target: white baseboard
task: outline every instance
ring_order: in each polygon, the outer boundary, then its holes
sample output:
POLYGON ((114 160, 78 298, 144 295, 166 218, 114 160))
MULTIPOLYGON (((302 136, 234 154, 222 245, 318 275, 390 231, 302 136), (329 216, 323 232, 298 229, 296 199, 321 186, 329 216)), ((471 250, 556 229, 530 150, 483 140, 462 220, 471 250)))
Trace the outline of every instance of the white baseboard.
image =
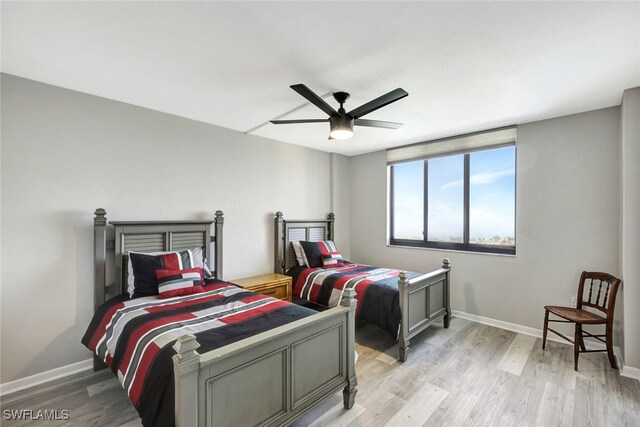
MULTIPOLYGON (((452 310, 452 316, 491 326, 539 338, 542 338, 542 330, 521 325, 476 315, 456 310, 452 310)), ((568 342, 552 334, 547 336, 547 340, 566 344, 570 344, 568 342)))
POLYGON ((92 369, 93 365, 93 359, 89 359, 57 368, 44 372, 2 384, 0 384, 0 396, 6 395, 12 393, 64 377, 77 373, 92 369))
POLYGON ((620 375, 626 377, 634 379, 640 381, 640 369, 628 366, 620 365, 623 366, 623 367, 620 373, 620 375))
MULTIPOLYGON (((521 325, 476 315, 456 310, 452 310, 452 316, 491 326, 520 333, 526 335, 542 338, 543 332, 542 330, 521 325)), ((614 353, 619 369, 620 375, 623 376, 640 380, 640 369, 624 365, 624 361, 620 348, 614 345, 614 353)), ((585 340, 585 346, 589 349, 604 349, 604 344, 588 340, 585 340)), ((554 334, 549 334, 546 340, 571 345, 570 343, 558 337, 554 334)))
MULTIPOLYGON (((616 359, 618 366, 620 375, 623 376, 627 376, 623 374, 624 368, 624 359, 620 347, 616 346, 614 346, 614 355, 616 359)), ((639 379, 640 381, 640 376, 639 379)))

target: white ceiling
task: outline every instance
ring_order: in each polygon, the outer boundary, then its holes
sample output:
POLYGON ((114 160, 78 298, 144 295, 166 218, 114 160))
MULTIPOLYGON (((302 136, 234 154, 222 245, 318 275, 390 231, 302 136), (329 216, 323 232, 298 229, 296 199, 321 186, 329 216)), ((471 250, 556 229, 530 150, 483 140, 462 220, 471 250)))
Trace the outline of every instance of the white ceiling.
MULTIPOLYGON (((306 2, 216 2, 64 3, 2 2, 2 72, 246 132, 307 147, 349 155, 456 134, 619 105, 623 89, 640 86, 640 3, 542 3, 306 2), (405 123, 398 131, 357 127, 353 138, 346 141, 328 141, 328 124, 282 125, 263 124, 307 102, 288 86, 302 82, 321 96, 341 89, 351 93, 346 111, 400 86, 409 92, 410 96, 365 117, 405 123)), ((310 104, 285 118, 325 118, 323 112, 310 104)), ((324 100, 337 107, 330 94, 324 100)))

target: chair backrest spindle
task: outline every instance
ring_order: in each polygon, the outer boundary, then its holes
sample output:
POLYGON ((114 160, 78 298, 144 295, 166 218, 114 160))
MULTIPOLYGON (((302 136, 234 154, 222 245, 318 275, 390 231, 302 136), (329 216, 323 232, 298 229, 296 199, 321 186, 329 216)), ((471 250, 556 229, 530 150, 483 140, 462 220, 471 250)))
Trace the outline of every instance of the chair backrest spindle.
POLYGON ((596 305, 600 305, 600 300, 602 285, 602 280, 599 280, 598 290, 595 303, 596 305))
POLYGON ((607 306, 607 301, 609 292, 611 287, 611 283, 610 282, 606 282, 607 284, 605 291, 604 298, 602 306, 605 307, 607 306))

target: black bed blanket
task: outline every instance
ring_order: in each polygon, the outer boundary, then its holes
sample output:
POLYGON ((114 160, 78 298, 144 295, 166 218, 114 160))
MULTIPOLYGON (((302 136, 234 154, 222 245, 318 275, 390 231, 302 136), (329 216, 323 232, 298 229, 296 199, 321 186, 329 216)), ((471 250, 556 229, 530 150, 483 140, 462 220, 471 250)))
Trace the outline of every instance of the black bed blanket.
POLYGON ((174 426, 174 382, 172 357, 175 353, 172 347, 178 337, 187 334, 194 335, 201 347, 197 350, 200 354, 311 315, 313 311, 284 301, 247 291, 227 282, 211 281, 205 287, 205 293, 164 299, 155 296, 131 299, 126 295, 117 296, 104 303, 96 312, 81 342, 108 365, 116 375, 140 415, 144 426, 174 426))
MULTIPOLYGON (((356 312, 356 317, 379 326, 390 334, 394 339, 398 339, 401 316, 399 302, 398 278, 400 270, 383 268, 346 262, 335 267, 321 268, 293 267, 286 273, 293 277, 293 296, 327 307, 336 307, 340 302, 344 289, 353 288, 356 292, 357 307, 356 312)), ((407 278, 418 277, 422 273, 407 272, 407 278)))

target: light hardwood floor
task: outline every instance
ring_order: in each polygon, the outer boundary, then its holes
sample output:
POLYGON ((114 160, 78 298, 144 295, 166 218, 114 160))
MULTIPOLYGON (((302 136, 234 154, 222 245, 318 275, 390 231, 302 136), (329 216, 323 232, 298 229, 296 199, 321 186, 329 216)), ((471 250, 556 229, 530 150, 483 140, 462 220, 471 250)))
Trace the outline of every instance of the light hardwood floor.
MULTIPOLYGON (((397 363, 397 343, 373 326, 361 325, 356 332, 359 357, 356 367, 359 383, 355 406, 349 411, 342 409, 341 395, 335 395, 297 421, 294 426, 419 426, 423 425, 470 426, 640 426, 640 381, 622 377, 609 366, 605 353, 581 355, 579 372, 574 372, 572 346, 549 341, 546 351, 541 350, 541 340, 509 331, 454 318, 448 330, 437 324, 413 340, 407 363, 397 363)), ((1 403, 2 415, 6 409, 68 409, 70 417, 68 421, 39 423, 45 425, 140 426, 140 422, 125 393, 109 370, 96 373, 89 372, 3 397, 1 403)), ((33 422, 2 421, 2 426, 39 425, 33 422)))

